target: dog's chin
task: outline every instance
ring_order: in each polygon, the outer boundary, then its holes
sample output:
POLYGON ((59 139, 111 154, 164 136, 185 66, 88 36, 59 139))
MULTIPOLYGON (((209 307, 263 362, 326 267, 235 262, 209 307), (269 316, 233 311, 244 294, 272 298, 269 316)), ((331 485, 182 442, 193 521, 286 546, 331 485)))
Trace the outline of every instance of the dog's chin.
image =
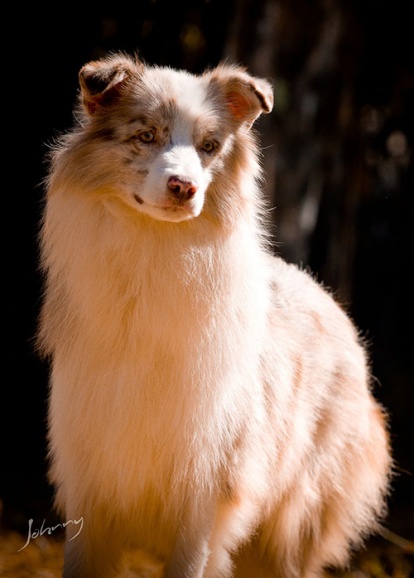
POLYGON ((189 203, 176 205, 170 205, 166 206, 150 204, 144 201, 140 198, 134 198, 137 201, 136 208, 139 212, 146 214, 156 220, 161 221, 177 223, 197 217, 201 213, 201 209, 189 203))

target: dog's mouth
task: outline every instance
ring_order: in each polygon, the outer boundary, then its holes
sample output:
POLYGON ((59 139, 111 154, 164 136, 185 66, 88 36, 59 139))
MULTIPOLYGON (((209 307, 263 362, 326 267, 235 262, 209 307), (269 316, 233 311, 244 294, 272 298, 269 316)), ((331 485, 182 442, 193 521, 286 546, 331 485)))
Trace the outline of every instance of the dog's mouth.
POLYGON ((137 203, 141 205, 145 204, 150 207, 164 211, 170 211, 174 212, 188 210, 188 204, 182 200, 176 202, 163 205, 153 205, 149 203, 144 201, 136 192, 133 196, 137 203))
POLYGON ((159 220, 173 221, 174 222, 191 219, 199 213, 194 211, 193 207, 187 202, 178 201, 173 203, 169 203, 164 205, 154 205, 143 200, 138 194, 134 193, 133 197, 137 204, 141 206, 143 212, 159 220))

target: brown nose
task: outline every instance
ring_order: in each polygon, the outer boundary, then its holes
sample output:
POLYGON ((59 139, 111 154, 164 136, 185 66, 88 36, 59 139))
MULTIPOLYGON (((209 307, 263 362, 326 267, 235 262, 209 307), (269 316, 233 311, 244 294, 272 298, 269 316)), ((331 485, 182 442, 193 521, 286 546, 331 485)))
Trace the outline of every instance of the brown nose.
POLYGON ((196 194, 198 187, 196 183, 186 177, 173 176, 168 179, 168 187, 173 194, 180 200, 189 200, 196 194))

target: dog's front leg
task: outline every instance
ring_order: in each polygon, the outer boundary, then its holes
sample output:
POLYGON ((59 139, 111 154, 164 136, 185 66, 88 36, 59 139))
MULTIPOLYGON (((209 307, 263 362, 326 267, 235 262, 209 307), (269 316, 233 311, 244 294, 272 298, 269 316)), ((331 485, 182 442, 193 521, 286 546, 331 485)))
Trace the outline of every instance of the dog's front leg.
POLYGON ((120 567, 120 550, 115 537, 110 536, 102 540, 95 536, 85 539, 85 536, 80 536, 72 541, 66 540, 64 551, 64 565, 62 578, 109 578, 115 576, 120 567))
POLYGON ((205 537, 193 535, 191 536, 187 535, 181 538, 175 549, 167 571, 166 578, 202 578, 206 567, 209 554, 208 539, 205 537))
POLYGON ((211 533, 214 516, 214 509, 208 497, 204 501, 203 508, 197 508, 197 513, 193 512, 189 515, 184 515, 177 533, 175 545, 169 563, 167 567, 166 578, 203 578, 205 569, 207 565, 210 549, 209 545, 211 537, 211 533))

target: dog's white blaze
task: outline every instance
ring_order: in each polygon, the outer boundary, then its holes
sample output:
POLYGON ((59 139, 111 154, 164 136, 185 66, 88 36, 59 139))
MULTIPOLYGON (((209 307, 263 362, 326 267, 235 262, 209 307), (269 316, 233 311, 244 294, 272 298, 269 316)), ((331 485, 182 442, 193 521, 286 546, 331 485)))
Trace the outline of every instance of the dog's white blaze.
POLYGON ((195 124, 202 108, 206 93, 200 87, 201 82, 194 82, 194 78, 184 73, 167 70, 162 71, 168 80, 171 75, 171 89, 169 93, 177 108, 177 113, 170 128, 170 139, 149 166, 149 171, 138 197, 144 202, 138 205, 139 210, 161 220, 174 221, 179 221, 198 216, 203 208, 206 190, 211 179, 210 171, 202 166, 200 153, 197 149, 197 144, 194 140, 195 124), (176 177, 192 183, 197 190, 194 196, 185 202, 178 204, 168 187, 168 182, 171 177, 176 177), (179 80, 177 92, 177 76, 179 80))
POLYGON ((139 208, 155 217, 167 220, 179 220, 200 215, 204 202, 205 193, 209 180, 209 173, 202 166, 198 152, 195 148, 190 135, 185 135, 183 130, 173 130, 172 140, 156 158, 151 166, 140 195, 144 202, 139 208), (196 194, 182 205, 177 205, 168 187, 168 180, 172 177, 177 177, 190 182, 197 188, 196 194))

